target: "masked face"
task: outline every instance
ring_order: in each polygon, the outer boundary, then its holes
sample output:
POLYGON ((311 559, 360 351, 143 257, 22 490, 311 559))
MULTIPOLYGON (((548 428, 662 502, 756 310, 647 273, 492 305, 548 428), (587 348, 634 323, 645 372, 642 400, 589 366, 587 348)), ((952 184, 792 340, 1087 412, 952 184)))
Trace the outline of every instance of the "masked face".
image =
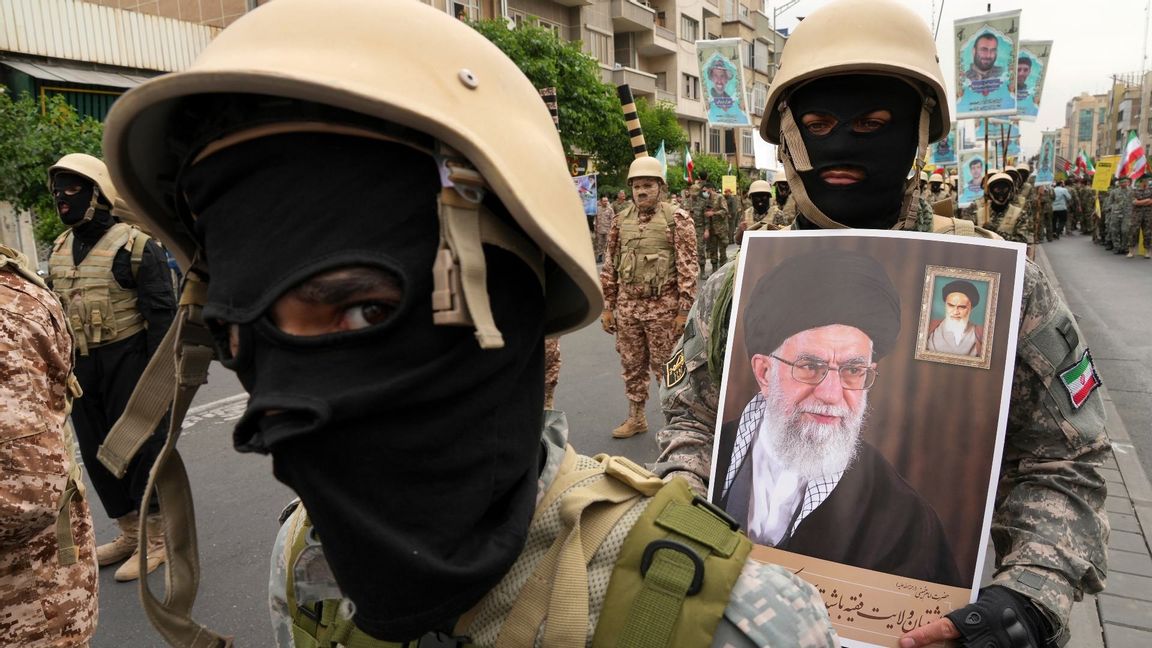
POLYGON ((183 185, 212 278, 204 314, 220 340, 220 352, 251 396, 233 437, 241 451, 271 452, 275 477, 295 490, 308 509, 339 587, 354 602, 356 626, 378 639, 402 642, 445 627, 499 582, 521 551, 535 503, 543 396, 543 294, 538 282, 514 255, 486 247, 492 313, 505 338, 505 349, 481 351, 470 328, 433 325, 431 271, 439 240, 436 200, 441 184, 432 158, 401 145, 336 135, 290 134, 263 138, 221 150, 187 170, 183 185), (377 186, 388 201, 365 206, 362 189, 377 186))
POLYGON ((821 78, 796 90, 789 102, 798 123, 813 169, 799 174, 808 195, 816 206, 832 219, 849 227, 888 228, 898 220, 906 181, 915 153, 919 120, 919 97, 913 88, 899 79, 880 76, 852 75, 821 78))
POLYGON ((989 186, 989 195, 993 203, 999 206, 1006 205, 1010 200, 1013 190, 1013 186, 1010 182, 1004 181, 998 181, 989 186))
POLYGON ((930 185, 931 191, 936 192, 940 191, 942 184, 941 182, 931 182, 929 183, 930 185))
POLYGON ((79 224, 83 221, 88 210, 91 206, 95 185, 88 179, 75 174, 62 172, 55 174, 52 180, 52 192, 60 219, 65 225, 72 226, 79 224))
POLYGON ((772 197, 771 194, 765 193, 755 193, 750 196, 750 200, 756 213, 763 214, 767 212, 770 206, 772 197))
POLYGON ((787 200, 790 195, 790 186, 785 182, 778 182, 773 185, 776 191, 776 200, 779 205, 783 205, 787 200))
POLYGON ((644 211, 650 211, 655 209, 659 199, 660 183, 656 178, 636 178, 631 184, 633 199, 639 210, 644 211))

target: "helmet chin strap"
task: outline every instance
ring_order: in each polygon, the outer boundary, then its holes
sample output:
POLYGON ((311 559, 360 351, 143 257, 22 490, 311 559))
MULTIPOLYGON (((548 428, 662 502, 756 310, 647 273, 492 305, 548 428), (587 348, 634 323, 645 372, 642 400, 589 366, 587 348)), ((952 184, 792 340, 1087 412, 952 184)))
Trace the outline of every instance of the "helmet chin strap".
POLYGON ((74 228, 89 222, 94 218, 98 205, 97 201, 100 196, 100 186, 93 181, 93 190, 90 202, 82 218, 71 226, 74 228))
MULTIPOLYGON (((798 171, 809 171, 813 169, 798 126, 786 101, 782 101, 779 106, 781 117, 781 145, 778 149, 778 159, 785 165, 787 181, 802 215, 821 229, 844 229, 849 227, 826 215, 810 198, 799 175, 798 171)), ((917 146, 911 170, 905 184, 904 194, 896 222, 891 229, 898 230, 916 230, 917 212, 915 207, 919 199, 919 175, 925 164, 924 160, 929 142, 929 127, 936 100, 926 96, 922 102, 919 121, 917 146)))

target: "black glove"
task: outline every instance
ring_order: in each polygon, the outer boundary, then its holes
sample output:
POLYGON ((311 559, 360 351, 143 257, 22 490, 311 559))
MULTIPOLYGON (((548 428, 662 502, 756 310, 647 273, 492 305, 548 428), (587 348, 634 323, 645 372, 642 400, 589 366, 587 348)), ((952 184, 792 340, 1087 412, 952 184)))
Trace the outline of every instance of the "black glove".
POLYGON ((961 646, 985 648, 1046 648, 1051 645, 1052 630, 1041 612, 1024 596, 1010 589, 1000 586, 991 586, 981 590, 977 602, 945 615, 961 633, 961 646))

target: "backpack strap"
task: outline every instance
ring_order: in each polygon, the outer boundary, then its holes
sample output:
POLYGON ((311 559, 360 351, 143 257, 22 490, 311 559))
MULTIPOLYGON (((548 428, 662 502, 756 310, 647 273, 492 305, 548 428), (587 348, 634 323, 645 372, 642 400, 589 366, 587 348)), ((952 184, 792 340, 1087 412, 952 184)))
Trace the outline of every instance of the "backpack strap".
POLYGON ((122 248, 130 253, 131 272, 134 279, 138 277, 139 269, 142 262, 142 256, 147 243, 150 239, 149 236, 134 226, 130 226, 131 228, 128 238, 122 248))
POLYGON ((675 478, 657 493, 628 536, 613 572, 593 642, 593 648, 616 646, 628 648, 691 647, 710 645, 712 636, 724 612, 732 589, 739 577, 752 546, 751 540, 739 532, 739 525, 722 511, 703 498, 694 496, 685 480, 675 478))

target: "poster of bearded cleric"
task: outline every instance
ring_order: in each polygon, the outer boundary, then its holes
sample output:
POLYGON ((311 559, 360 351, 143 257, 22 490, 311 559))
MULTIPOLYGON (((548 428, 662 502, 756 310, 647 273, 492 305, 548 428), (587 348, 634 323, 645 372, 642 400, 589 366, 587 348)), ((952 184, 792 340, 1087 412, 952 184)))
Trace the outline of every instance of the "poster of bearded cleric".
POLYGON ((1020 9, 956 20, 954 25, 956 64, 957 119, 1002 115, 1011 115, 1017 113, 1016 83, 1019 37, 1020 9))
POLYGON ((1053 41, 1039 41, 1023 40, 1020 44, 1019 54, 1016 65, 1017 71, 1016 87, 1017 109, 1017 118, 1023 121, 1035 121, 1038 114, 1044 82, 1053 41))
POLYGON ((988 540, 1012 382, 1025 258, 1023 244, 895 231, 759 231, 746 236, 735 281, 709 497, 735 519, 755 542, 752 558, 785 567, 814 585, 824 598, 831 619, 846 646, 896 646, 900 635, 975 601, 988 540), (950 337, 959 327, 963 344, 978 315, 981 365, 951 346, 938 357, 922 359, 921 322, 947 317, 955 312, 957 321, 937 330, 950 337))
POLYGON ((750 127, 752 123, 746 105, 741 41, 738 37, 713 40, 696 40, 698 60, 705 90, 708 124, 714 127, 750 127))

